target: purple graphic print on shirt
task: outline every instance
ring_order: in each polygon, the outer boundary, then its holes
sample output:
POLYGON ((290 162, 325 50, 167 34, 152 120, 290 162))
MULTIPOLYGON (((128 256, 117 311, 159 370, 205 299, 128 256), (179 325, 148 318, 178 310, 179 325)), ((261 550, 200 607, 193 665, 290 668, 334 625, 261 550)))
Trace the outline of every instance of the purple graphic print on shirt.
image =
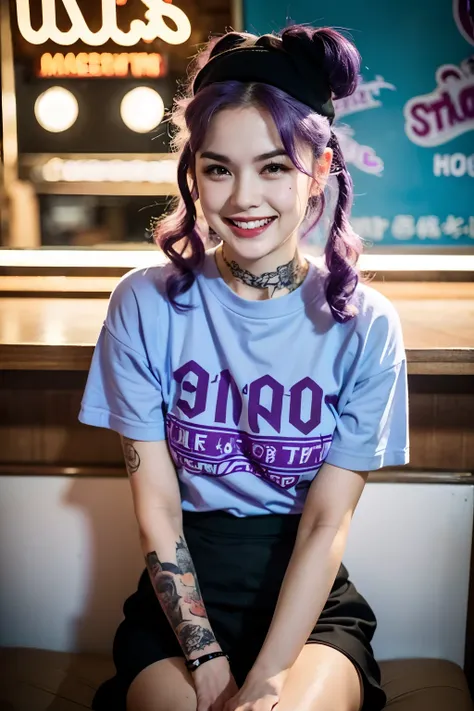
POLYGON ((334 396, 323 397, 323 390, 311 377, 304 377, 290 387, 286 394, 285 387, 269 374, 248 383, 241 391, 229 370, 225 369, 212 382, 217 382, 217 392, 214 403, 210 403, 209 386, 211 381, 209 372, 195 361, 191 359, 172 374, 177 385, 176 408, 186 419, 186 421, 169 412, 166 419, 167 437, 173 458, 177 466, 192 474, 219 477, 240 472, 247 472, 287 489, 296 485, 301 475, 317 470, 325 459, 332 441, 332 434, 308 436, 320 425, 323 402, 334 404, 334 396), (273 435, 259 435, 262 424, 266 423, 277 435, 281 431, 285 397, 289 397, 288 421, 303 437, 280 437, 273 435), (213 404, 214 422, 226 424, 229 398, 232 406, 233 428, 217 427, 187 422, 206 412, 213 404), (240 423, 245 410, 247 422, 240 423))

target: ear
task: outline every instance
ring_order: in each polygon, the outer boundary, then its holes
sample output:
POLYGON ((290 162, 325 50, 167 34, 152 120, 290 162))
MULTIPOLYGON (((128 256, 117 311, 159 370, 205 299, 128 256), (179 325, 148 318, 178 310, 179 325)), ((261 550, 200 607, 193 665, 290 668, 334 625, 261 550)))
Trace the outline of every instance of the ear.
POLYGON ((313 168, 313 179, 310 194, 312 196, 316 196, 322 192, 326 185, 332 163, 333 155, 333 149, 326 147, 322 155, 314 161, 313 168))

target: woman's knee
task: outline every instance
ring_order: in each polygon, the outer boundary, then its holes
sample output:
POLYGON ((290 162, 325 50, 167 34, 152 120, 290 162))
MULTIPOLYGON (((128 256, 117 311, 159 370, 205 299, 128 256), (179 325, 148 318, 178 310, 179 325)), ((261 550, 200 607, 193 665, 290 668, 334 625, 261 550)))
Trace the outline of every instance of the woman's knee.
POLYGON ((145 668, 133 681, 128 691, 126 711, 196 711, 197 707, 196 695, 192 681, 182 659, 176 657, 159 661, 145 668))
POLYGON ((321 644, 307 644, 292 668, 290 672, 281 697, 278 709, 282 711, 332 711, 336 709, 343 711, 359 711, 363 704, 363 681, 355 665, 341 652, 332 647, 321 644))

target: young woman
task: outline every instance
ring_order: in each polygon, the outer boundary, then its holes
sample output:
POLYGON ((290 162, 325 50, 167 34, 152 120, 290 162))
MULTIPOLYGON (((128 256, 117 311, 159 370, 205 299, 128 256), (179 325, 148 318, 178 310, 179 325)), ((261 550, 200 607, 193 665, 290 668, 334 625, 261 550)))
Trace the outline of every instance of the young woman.
POLYGON ((361 244, 348 223, 352 197, 351 180, 331 127, 334 117, 333 99, 349 95, 356 86, 360 57, 352 44, 335 30, 291 26, 275 37, 227 33, 198 57, 187 98, 178 102, 174 115, 179 162, 178 180, 181 197, 174 213, 159 224, 158 240, 170 263, 131 272, 115 288, 94 355, 80 417, 83 423, 114 429, 121 435, 146 566, 135 593, 125 602, 124 615, 113 644, 117 675, 97 691, 95 709, 142 711, 380 711, 386 702, 370 643, 377 623, 371 608, 349 580, 342 559, 352 517, 370 470, 406 463, 408 457, 406 363, 399 318, 390 303, 376 291, 358 281, 356 264, 361 244), (332 180, 338 192, 322 268, 303 256, 299 240, 321 217, 332 180), (217 246, 206 252, 197 223, 197 201, 217 246))

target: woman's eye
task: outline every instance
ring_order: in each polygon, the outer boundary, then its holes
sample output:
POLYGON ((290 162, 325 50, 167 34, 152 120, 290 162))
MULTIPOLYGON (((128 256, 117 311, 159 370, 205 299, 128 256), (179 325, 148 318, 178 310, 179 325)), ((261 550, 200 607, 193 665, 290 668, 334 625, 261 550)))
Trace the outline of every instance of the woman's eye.
MULTIPOLYGON (((203 169, 204 174, 213 177, 223 177, 230 174, 229 170, 225 166, 219 165, 210 165, 203 169)), ((288 166, 278 163, 273 163, 265 165, 261 172, 265 174, 272 175, 277 175, 290 170, 288 166)))
POLYGON ((217 165, 210 165, 205 168, 204 170, 204 174, 218 177, 228 174, 229 171, 223 166, 217 165))
POLYGON ((286 165, 277 163, 267 164, 263 169, 263 171, 274 175, 283 172, 287 172, 289 169, 286 165))

